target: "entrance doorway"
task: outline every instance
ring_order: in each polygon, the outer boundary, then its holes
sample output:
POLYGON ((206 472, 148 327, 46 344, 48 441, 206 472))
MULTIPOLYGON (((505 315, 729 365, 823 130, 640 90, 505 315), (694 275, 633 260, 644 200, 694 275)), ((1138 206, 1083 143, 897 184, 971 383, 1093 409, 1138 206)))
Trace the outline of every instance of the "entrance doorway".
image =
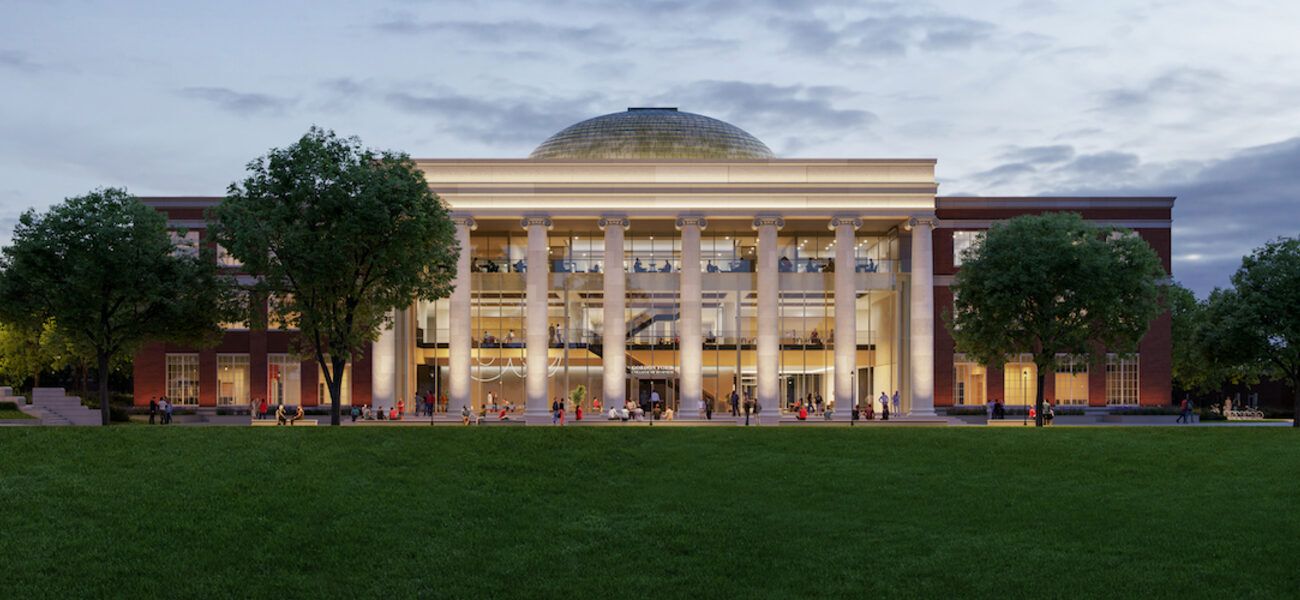
POLYGON ((655 411, 651 403, 656 392, 660 401, 659 408, 664 411, 671 406, 675 413, 679 411, 677 390, 678 380, 674 378, 634 378, 632 386, 635 393, 629 397, 639 403, 650 415, 655 411))

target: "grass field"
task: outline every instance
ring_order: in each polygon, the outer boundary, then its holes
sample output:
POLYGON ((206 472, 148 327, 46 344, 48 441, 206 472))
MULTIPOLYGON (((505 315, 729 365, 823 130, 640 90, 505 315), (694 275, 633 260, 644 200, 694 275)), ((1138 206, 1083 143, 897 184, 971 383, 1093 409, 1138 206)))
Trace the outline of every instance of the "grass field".
POLYGON ((823 428, 23 428, 0 429, 0 558, 0 598, 156 597, 303 598, 508 597, 535 598, 1089 597, 1295 597, 1300 591, 1300 437, 1289 428, 1058 428, 1051 430, 823 428))

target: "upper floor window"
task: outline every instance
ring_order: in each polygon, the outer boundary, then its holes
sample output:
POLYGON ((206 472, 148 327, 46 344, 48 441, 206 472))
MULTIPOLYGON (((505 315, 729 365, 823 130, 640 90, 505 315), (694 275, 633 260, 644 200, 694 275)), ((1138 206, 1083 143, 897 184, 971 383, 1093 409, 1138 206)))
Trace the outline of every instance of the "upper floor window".
POLYGON ((953 266, 956 267, 960 266, 962 262, 962 253, 973 245, 982 232, 978 231, 953 231, 953 266))
POLYGON ((187 231, 183 236, 173 230, 169 232, 174 248, 175 246, 174 255, 182 255, 197 256, 199 249, 199 232, 196 230, 187 231))

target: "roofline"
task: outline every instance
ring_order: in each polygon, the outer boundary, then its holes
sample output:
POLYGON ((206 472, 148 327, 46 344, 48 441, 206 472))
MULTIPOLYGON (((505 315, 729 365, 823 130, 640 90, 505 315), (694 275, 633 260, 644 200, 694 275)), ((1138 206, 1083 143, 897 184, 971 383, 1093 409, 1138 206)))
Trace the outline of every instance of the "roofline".
POLYGON ((720 165, 739 164, 751 165, 768 164, 791 165, 807 164, 828 165, 883 164, 917 164, 936 165, 937 159, 931 158, 871 159, 864 158, 846 159, 823 158, 803 159, 784 159, 780 158, 766 159, 533 159, 529 158, 515 159, 490 158, 476 159, 463 159, 416 158, 412 160, 418 164, 436 164, 459 165, 465 164, 546 165, 551 164, 564 165, 654 164, 720 165))

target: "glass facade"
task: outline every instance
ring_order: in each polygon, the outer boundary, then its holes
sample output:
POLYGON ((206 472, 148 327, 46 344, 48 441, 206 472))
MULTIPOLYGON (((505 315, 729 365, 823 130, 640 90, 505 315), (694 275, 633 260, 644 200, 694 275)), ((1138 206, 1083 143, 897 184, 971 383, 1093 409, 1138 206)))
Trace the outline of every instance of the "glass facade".
POLYGON ((985 367, 975 362, 968 360, 965 354, 955 354, 954 359, 954 380, 953 405, 981 405, 986 404, 987 371, 985 367))
POLYGON ((271 406, 299 406, 301 397, 301 362, 288 354, 270 354, 268 358, 268 400, 271 406))
MULTIPOLYGON (((681 236, 671 220, 641 220, 625 232, 622 257, 605 257, 604 234, 596 225, 557 227, 548 232, 547 366, 549 400, 563 396, 571 409, 577 390, 584 410, 591 413, 604 388, 604 273, 610 260, 621 260, 625 271, 625 398, 639 402, 657 395, 665 408, 698 410, 681 406, 681 236)), ((526 230, 518 229, 474 232, 470 236, 471 399, 474 411, 522 410, 525 405, 526 274, 528 269, 526 230)), ((702 369, 702 397, 717 412, 725 412, 733 389, 743 398, 757 396, 757 237, 752 228, 709 227, 702 230, 700 246, 702 369)), ((789 411, 801 400, 833 398, 835 237, 820 221, 821 231, 778 235, 778 319, 780 331, 780 410, 789 411)), ((898 282, 891 277, 898 265, 897 237, 889 233, 859 234, 854 251, 858 293, 847 309, 857 311, 855 388, 860 399, 897 389, 899 363, 898 282)), ((416 391, 441 393, 448 378, 450 302, 421 302, 416 309, 418 347, 416 391)), ((602 414, 610 408, 601 400, 602 414)))
POLYGON ((200 387, 199 374, 199 354, 167 354, 166 359, 166 396, 173 405, 198 405, 200 387))
POLYGON ((250 363, 248 354, 222 354, 217 356, 217 380, 218 390, 217 401, 218 405, 247 405, 250 401, 250 363))
POLYGON ((1106 389, 1107 397, 1106 401, 1108 405, 1138 405, 1138 370, 1140 356, 1136 354, 1130 355, 1107 354, 1106 371, 1106 389))
POLYGON ((1054 383, 1055 391, 1055 403, 1062 405, 1088 405, 1088 360, 1086 356, 1075 356, 1062 354, 1057 356, 1057 364, 1054 383))
POLYGON ((1037 391, 1037 367, 1032 361, 1032 354, 1022 354, 1014 361, 1004 364, 1004 389, 1006 396, 1004 403, 1008 405, 1030 405, 1036 401, 1037 391))

